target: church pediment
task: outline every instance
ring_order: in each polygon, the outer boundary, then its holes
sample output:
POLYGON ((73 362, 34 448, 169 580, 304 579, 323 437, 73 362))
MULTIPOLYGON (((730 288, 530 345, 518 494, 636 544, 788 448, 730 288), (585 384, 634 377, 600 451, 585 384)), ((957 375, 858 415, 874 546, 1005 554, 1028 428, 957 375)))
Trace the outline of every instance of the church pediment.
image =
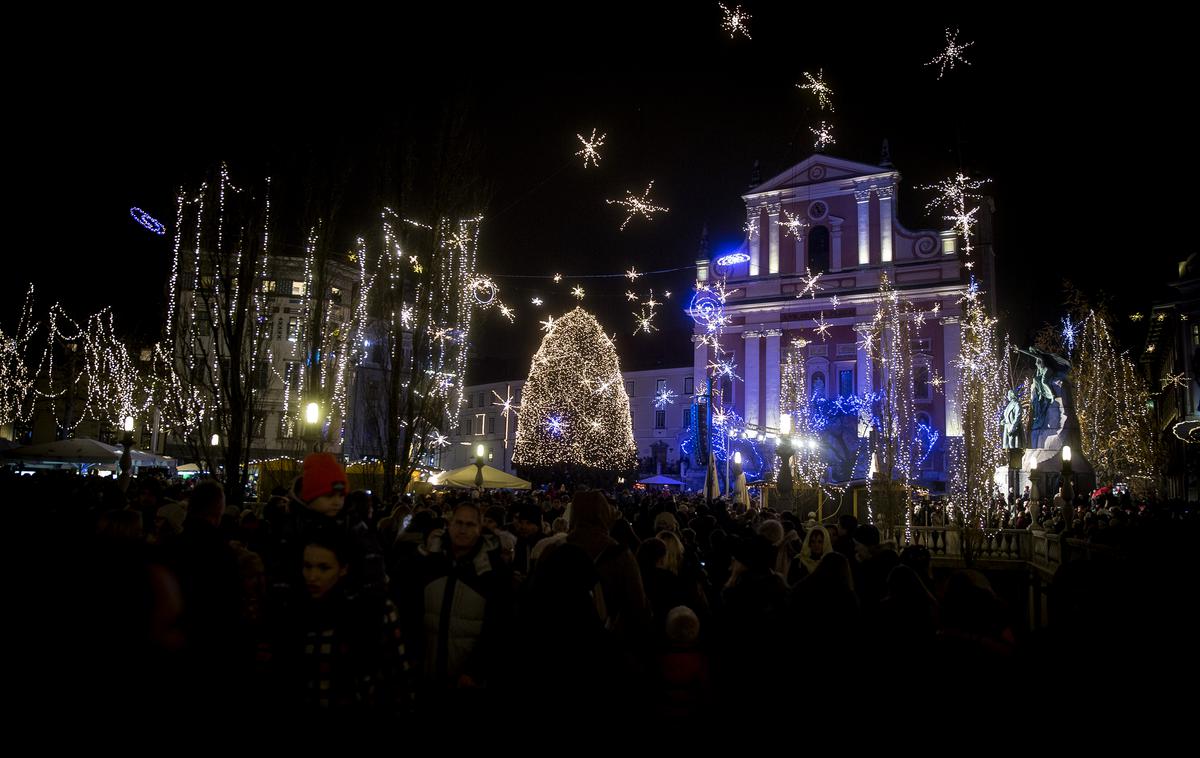
POLYGON ((899 176, 898 172, 893 169, 850 161, 823 154, 815 154, 772 178, 743 195, 743 199, 748 200, 765 194, 776 193, 792 187, 811 186, 841 181, 885 177, 890 175, 899 176))

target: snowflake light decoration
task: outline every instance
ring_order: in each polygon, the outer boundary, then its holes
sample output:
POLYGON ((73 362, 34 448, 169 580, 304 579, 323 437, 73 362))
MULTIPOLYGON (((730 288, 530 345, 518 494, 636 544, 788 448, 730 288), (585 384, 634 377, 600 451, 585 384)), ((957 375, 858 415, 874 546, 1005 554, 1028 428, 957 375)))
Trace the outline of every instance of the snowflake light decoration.
POLYGON ((500 313, 510 321, 510 323, 515 321, 515 312, 509 307, 505 305, 501 304, 499 308, 500 313))
POLYGON ((793 214, 786 210, 783 210, 784 221, 779 224, 784 228, 785 236, 790 236, 795 239, 799 239, 802 232, 809 226, 808 222, 793 214))
POLYGON ((583 164, 586 169, 590 160, 593 166, 598 167, 600 155, 597 149, 603 145, 606 134, 601 134, 598 138, 594 127, 590 140, 577 133, 577 136, 583 146, 581 150, 577 151, 575 155, 583 157, 583 164))
POLYGON ((670 299, 672 293, 668 290, 664 290, 664 296, 666 299, 670 299))
POLYGON ((837 310, 840 306, 840 300, 837 295, 833 295, 830 299, 830 305, 833 310, 837 310))
POLYGON ((553 436, 561 436, 565 429, 565 423, 560 415, 549 416, 545 423, 547 429, 553 436))
POLYGON ((439 448, 443 448, 449 445, 448 437, 443 435, 438 430, 434 430, 431 432, 432 438, 431 443, 439 448))
POLYGON ((731 39, 735 38, 738 33, 742 34, 748 39, 752 39, 748 28, 748 24, 751 19, 751 15, 742 10, 740 5, 735 6, 733 10, 728 9, 723 3, 718 3, 724 15, 722 25, 723 29, 729 32, 731 39))
POLYGON ((832 325, 824 320, 823 312, 821 312, 816 320, 814 325, 815 333, 821 337, 822 341, 827 341, 829 329, 832 325))
POLYGON ((606 204, 616 204, 627 208, 628 214, 620 227, 622 231, 635 215, 640 215, 651 221, 654 213, 663 212, 669 212, 669 208, 653 205, 648 198, 654 183, 653 179, 640 198, 629 192, 624 200, 606 200, 606 204))
POLYGON ((818 151, 824 150, 827 146, 835 144, 836 140, 832 133, 832 126, 823 120, 818 127, 810 127, 810 130, 813 134, 815 138, 814 149, 818 151))
POLYGON ((625 272, 625 276, 630 279, 631 282, 635 281, 642 274, 636 270, 636 267, 632 267, 625 272))
POLYGON ((502 396, 497 392, 493 390, 492 393, 496 400, 493 405, 501 408, 500 414, 506 419, 510 413, 516 414, 519 409, 514 403, 514 398, 511 392, 511 386, 506 389, 506 395, 502 396))
POLYGON ((1176 374, 1168 373, 1161 378, 1162 387, 1163 391, 1171 387, 1186 388, 1188 378, 1183 372, 1176 374))
POLYGON ((815 299, 816 292, 822 289, 817 283, 822 274, 821 272, 813 274, 806 267, 806 276, 801 278, 803 286, 796 296, 798 298, 803 298, 806 294, 815 299))
POLYGON ((753 240, 760 232, 760 223, 758 218, 749 218, 743 228, 746 233, 749 240, 753 240))
POLYGON ((553 276, 553 280, 556 284, 561 282, 563 277, 560 273, 555 273, 553 276))
POLYGON ((673 405, 677 396, 670 388, 664 388, 656 392, 654 403, 656 408, 660 410, 665 409, 667 405, 673 405))
POLYGON ((637 322, 637 327, 634 333, 635 335, 643 331, 648 334, 658 330, 653 325, 653 319, 656 313, 651 309, 648 314, 644 309, 639 313, 633 313, 637 322))
POLYGON ((571 290, 571 294, 578 299, 581 300, 585 297, 585 292, 581 285, 577 285, 571 290))
POLYGON ((548 332, 552 330, 554 323, 553 316, 548 316, 545 321, 539 322, 542 326, 542 330, 548 332))
POLYGON ((1075 343, 1079 325, 1072 322, 1069 315, 1062 319, 1063 328, 1062 331, 1062 336, 1064 343, 1069 351, 1074 351, 1075 343))
POLYGON ((531 303, 535 306, 540 306, 544 303, 543 302, 540 298, 536 297, 535 297, 531 299, 531 303))
POLYGON ((630 291, 626 291, 625 295, 628 301, 637 301, 638 297, 635 292, 630 291))
POLYGON ((957 61, 967 65, 971 64, 963 56, 963 52, 974 43, 970 42, 961 45, 957 43, 958 28, 952 32, 949 27, 945 30, 946 44, 946 49, 925 65, 933 65, 940 64, 941 67, 938 76, 939 81, 947 70, 953 70, 957 61))
POLYGON ((798 89, 811 91, 817 98, 819 108, 823 110, 827 107, 830 112, 834 111, 831 99, 833 92, 829 86, 823 79, 823 69, 818 72, 816 77, 807 72, 802 73, 809 83, 803 85, 797 84, 798 89))

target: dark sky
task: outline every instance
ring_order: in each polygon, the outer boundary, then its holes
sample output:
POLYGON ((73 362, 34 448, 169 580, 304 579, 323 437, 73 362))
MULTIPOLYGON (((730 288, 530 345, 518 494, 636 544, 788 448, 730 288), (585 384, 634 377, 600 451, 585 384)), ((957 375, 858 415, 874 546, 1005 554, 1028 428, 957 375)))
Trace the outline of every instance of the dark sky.
POLYGON ((694 276, 689 270, 637 281, 638 292, 673 290, 654 336, 634 336, 625 279, 574 279, 570 276, 692 265, 702 227, 708 225, 714 252, 737 247, 745 214, 740 198, 759 159, 764 180, 808 156, 813 144, 807 127, 821 117, 811 96, 794 88, 804 72, 822 69, 835 92, 835 156, 875 163, 884 137, 903 178, 899 216, 910 229, 942 225, 923 210, 929 195, 917 188, 959 170, 990 179, 997 209, 998 297, 1005 324, 1021 339, 1043 319, 1058 319, 1063 277, 1138 306, 1188 252, 1190 192, 1177 166, 1191 158, 1183 113, 1195 68, 1185 57, 1182 30, 1123 14, 1121 18, 1054 17, 1041 7, 898 14, 847 4, 750 4, 752 40, 728 38, 715 2, 664 6, 612 3, 557 11, 449 8, 288 28, 282 19, 179 19, 165 28, 147 20, 98 35, 84 25, 64 30, 10 80, 10 248, 3 324, 12 322, 27 281, 36 282, 42 308, 57 299, 79 317, 111 303, 122 327, 145 330, 160 320, 171 238, 153 236, 129 219, 130 205, 170 221, 175 189, 225 159, 237 180, 273 175, 284 244, 301 244, 297 188, 340 176, 346 194, 334 231, 348 248, 356 235, 376 235, 381 178, 398 154, 423 152, 448 106, 464 110, 474 176, 486 187, 480 269, 498 276, 502 298, 519 311, 516 325, 487 314, 477 330, 476 379, 523 376, 540 336, 536 321, 574 306, 568 287, 579 282, 608 331, 616 333, 625 368, 690 363, 687 317, 681 312, 694 276), (653 197, 670 213, 617 230, 624 214, 603 203, 654 179, 653 197), (939 80, 926 62, 941 50, 945 26, 958 26, 971 64, 939 80), (575 133, 607 132, 601 167, 582 169, 575 133), (501 277, 554 273, 567 275, 563 284, 501 277), (535 293, 546 300, 546 310, 529 305, 535 293))

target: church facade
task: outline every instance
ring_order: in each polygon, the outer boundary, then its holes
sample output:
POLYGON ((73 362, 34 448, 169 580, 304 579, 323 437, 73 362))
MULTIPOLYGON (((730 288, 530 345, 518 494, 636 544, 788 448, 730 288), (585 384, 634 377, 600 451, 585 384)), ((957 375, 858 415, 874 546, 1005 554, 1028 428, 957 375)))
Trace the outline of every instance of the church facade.
MULTIPOLYGON (((901 175, 889 166, 872 166, 818 153, 742 195, 747 213, 746 240, 735 256, 724 250, 697 262, 699 284, 710 284, 723 277, 727 293, 721 345, 737 366, 738 381, 723 381, 723 403, 741 415, 747 436, 760 441, 763 476, 777 465, 772 442, 780 432, 781 396, 785 384, 784 365, 792 365, 792 381, 811 397, 860 397, 880 389, 881 369, 861 347, 860 330, 873 319, 881 278, 886 275, 894 289, 926 312, 937 312, 917 329, 913 344, 913 402, 916 419, 939 437, 933 451, 921 464, 922 477, 936 492, 945 483, 945 440, 963 433, 953 406, 959 339, 959 299, 966 284, 954 231, 912 231, 901 224, 897 212, 897 190, 901 175), (816 273, 822 274, 814 288, 805 289, 816 273)), ((700 339, 707 331, 698 323, 695 332, 694 382, 699 395, 707 380, 714 350, 700 339)), ((866 476, 870 461, 859 458, 827 469, 827 477, 836 482, 866 476)), ((869 427, 847 424, 860 452, 869 427)))

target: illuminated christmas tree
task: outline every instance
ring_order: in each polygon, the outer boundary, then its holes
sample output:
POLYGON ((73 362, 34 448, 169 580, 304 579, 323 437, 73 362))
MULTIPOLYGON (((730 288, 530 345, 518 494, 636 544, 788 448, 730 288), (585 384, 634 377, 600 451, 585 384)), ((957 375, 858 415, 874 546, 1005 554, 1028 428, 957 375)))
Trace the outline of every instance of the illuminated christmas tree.
POLYGON ((614 344, 591 314, 581 308, 577 308, 552 322, 532 362, 528 379, 522 391, 513 461, 523 467, 551 467, 564 464, 610 470, 627 470, 635 465, 636 446, 633 438, 629 404, 614 344))

